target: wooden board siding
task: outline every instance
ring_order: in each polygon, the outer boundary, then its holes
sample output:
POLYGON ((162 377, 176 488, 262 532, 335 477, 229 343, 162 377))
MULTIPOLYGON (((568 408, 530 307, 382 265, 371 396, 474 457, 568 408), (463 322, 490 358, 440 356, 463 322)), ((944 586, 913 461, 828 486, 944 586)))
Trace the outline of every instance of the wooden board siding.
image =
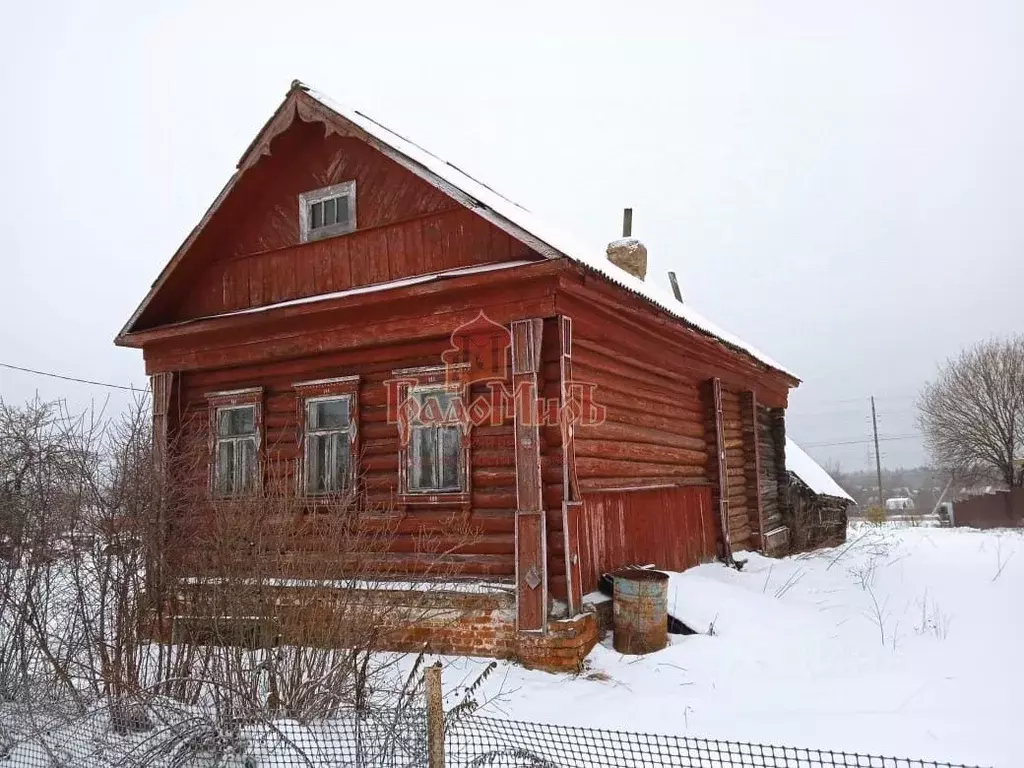
POLYGON ((725 451, 726 484, 728 502, 728 522, 730 533, 730 542, 733 551, 749 549, 753 531, 748 510, 748 483, 745 469, 747 461, 743 428, 740 397, 738 393, 723 388, 722 393, 724 447, 725 451))
POLYGON ((715 528, 710 488, 693 486, 636 490, 628 492, 600 491, 584 493, 583 502, 572 515, 573 536, 579 543, 579 566, 576 572, 582 595, 596 590, 601 574, 629 564, 653 564, 660 568, 680 571, 713 559, 716 553, 715 528))
POLYGON ((288 306, 259 313, 246 313, 141 332, 134 337, 144 350, 148 373, 227 367, 321 354, 325 350, 362 348, 414 341, 450 332, 474 320, 482 309, 492 321, 503 323, 538 312, 545 316, 554 315, 554 281, 558 267, 557 263, 546 262, 502 270, 500 281, 489 272, 333 299, 288 306))
POLYGON ((140 328, 243 309, 458 267, 540 256, 359 139, 331 134, 325 138, 322 125, 297 121, 272 143, 272 151, 243 176, 139 322, 140 328), (355 181, 357 230, 347 235, 301 244, 299 238, 298 194, 350 179, 355 181))
POLYGON ((746 482, 748 517, 752 530, 749 546, 751 550, 759 551, 763 549, 764 522, 762 490, 762 465, 758 425, 758 409, 756 397, 752 392, 743 392, 740 398, 741 418, 743 429, 743 436, 745 463, 744 470, 746 482))
POLYGON ((785 441, 784 410, 757 406, 759 447, 761 455, 761 488, 763 511, 765 535, 790 524, 788 489, 788 474, 785 467, 785 441))
POLYGON ((196 286, 175 310, 172 320, 190 319, 397 280, 407 277, 474 265, 537 257, 524 246, 514 244, 508 236, 468 210, 461 208, 372 229, 361 229, 350 234, 238 257, 212 264, 197 278, 196 286))
POLYGON ((511 356, 513 380, 513 392, 517 393, 514 407, 516 491, 516 531, 517 628, 521 631, 543 631, 547 621, 547 584, 546 518, 541 463, 540 429, 536 405, 538 400, 538 375, 541 365, 541 348, 544 324, 543 318, 513 321, 511 328, 511 356))
MULTIPOLYGON (((563 601, 567 600, 566 553, 565 535, 560 503, 558 506, 547 506, 545 521, 546 528, 547 574, 549 590, 552 597, 563 601)), ((564 466, 561 429, 557 424, 557 413, 549 413, 549 419, 542 424, 539 431, 542 475, 545 499, 564 498, 563 482, 564 466)), ((538 374, 538 392, 544 402, 551 404, 560 402, 561 382, 560 356, 561 352, 559 333, 561 326, 559 318, 548 318, 544 320, 540 370, 538 374)))

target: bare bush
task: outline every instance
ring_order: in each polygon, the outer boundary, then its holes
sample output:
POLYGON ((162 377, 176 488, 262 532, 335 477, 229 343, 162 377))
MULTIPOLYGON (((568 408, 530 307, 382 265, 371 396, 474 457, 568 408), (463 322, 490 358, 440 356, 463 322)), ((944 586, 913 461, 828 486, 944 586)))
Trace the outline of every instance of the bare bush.
MULTIPOLYGON (((385 647, 422 648, 424 637, 414 626, 442 627, 459 616, 436 592, 439 584, 459 589, 460 553, 476 538, 465 514, 427 527, 352 493, 311 499, 295 494, 294 467, 283 464, 263 467, 264 486, 253 495, 213 501, 205 480, 209 458, 204 445, 175 450, 173 463, 154 453, 149 408, 142 400, 118 419, 105 419, 102 410, 73 416, 60 404, 35 401, 19 408, 0 403, 0 704, 0 749, 95 718, 98 710, 113 735, 146 734, 174 749, 236 749, 240 724, 264 723, 265 736, 281 718, 311 725, 322 718, 356 717, 354 729, 376 712, 377 731, 404 716, 420 694, 419 661, 409 668, 406 655, 382 652, 385 647)), ((52 762, 77 762, 44 739, 40 747, 52 762)))

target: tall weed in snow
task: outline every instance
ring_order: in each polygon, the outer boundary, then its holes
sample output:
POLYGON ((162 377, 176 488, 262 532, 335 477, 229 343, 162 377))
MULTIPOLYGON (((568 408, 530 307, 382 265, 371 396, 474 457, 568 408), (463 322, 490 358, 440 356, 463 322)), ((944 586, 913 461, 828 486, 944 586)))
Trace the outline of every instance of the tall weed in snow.
POLYGON ((943 612, 939 605, 934 599, 930 600, 927 591, 918 603, 920 610, 920 618, 914 630, 920 635, 929 635, 941 640, 946 639, 951 621, 951 617, 943 612))

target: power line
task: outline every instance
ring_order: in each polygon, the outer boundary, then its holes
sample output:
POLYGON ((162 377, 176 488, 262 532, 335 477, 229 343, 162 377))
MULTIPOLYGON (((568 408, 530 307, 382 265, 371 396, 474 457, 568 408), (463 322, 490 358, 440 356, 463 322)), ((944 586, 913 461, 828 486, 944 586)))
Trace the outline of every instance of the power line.
MULTIPOLYGON (((873 444, 874 438, 865 438, 863 439, 853 439, 833 442, 801 443, 800 445, 805 448, 812 447, 824 447, 865 444, 873 444)), ((880 436, 877 442, 882 442, 897 441, 913 439, 921 439, 921 434, 905 434, 901 435, 880 436)))
MULTIPOLYGON (((851 398, 819 399, 803 400, 799 395, 799 391, 792 396, 792 399, 806 405, 819 405, 853 403, 867 403, 870 399, 870 395, 851 398)), ((878 400, 892 401, 897 400, 903 401, 910 400, 916 400, 919 394, 883 394, 876 396, 878 400)))
MULTIPOLYGON (((0 362, 0 367, 30 374, 83 384, 139 393, 146 394, 149 390, 126 385, 115 384, 38 370, 6 363, 0 362)), ((802 443, 805 448, 841 446, 867 444, 874 442, 872 438, 864 439, 848 439, 833 441, 802 443)), ((921 439, 921 435, 917 433, 882 436, 878 436, 878 442, 884 442, 914 439, 921 439)))
POLYGON ((141 393, 148 393, 148 389, 141 389, 127 385, 121 385, 80 378, 66 375, 32 369, 1 362, 0 367, 41 376, 90 385, 141 393))

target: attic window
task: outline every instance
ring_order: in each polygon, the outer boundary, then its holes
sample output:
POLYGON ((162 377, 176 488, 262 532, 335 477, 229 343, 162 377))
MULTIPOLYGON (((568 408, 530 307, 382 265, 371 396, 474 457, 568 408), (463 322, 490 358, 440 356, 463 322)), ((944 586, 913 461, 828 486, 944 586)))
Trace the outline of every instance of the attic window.
POLYGON ((305 242, 348 233, 356 229, 355 180, 299 194, 300 239, 305 242))

